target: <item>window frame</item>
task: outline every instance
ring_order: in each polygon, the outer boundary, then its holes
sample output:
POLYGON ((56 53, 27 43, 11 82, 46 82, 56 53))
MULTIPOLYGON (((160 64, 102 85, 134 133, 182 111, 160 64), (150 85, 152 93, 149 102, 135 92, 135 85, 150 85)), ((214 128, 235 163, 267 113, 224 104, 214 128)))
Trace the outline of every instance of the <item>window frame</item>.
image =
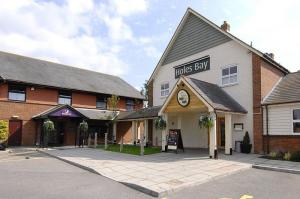
POLYGON ((135 104, 134 99, 126 99, 125 103, 126 109, 126 111, 133 111, 134 109, 135 104), (129 109, 126 107, 131 106, 132 106, 132 109, 129 109), (131 101, 133 103, 128 103, 128 101, 131 101))
POLYGON ((220 83, 221 87, 231 86, 235 85, 239 83, 238 74, 238 64, 231 64, 221 67, 221 78, 220 83), (234 68, 232 67, 236 67, 236 73, 232 74, 230 74, 230 68, 234 68), (223 70, 225 69, 229 69, 229 73, 228 75, 224 75, 223 77, 223 70), (223 84, 223 78, 229 78, 229 83, 225 84, 223 84), (232 82, 231 84, 230 80, 233 77, 236 76, 236 82, 232 82))
POLYGON ((20 102, 26 102, 27 96, 27 87, 24 85, 12 84, 8 84, 7 97, 7 98, 9 101, 20 102), (12 99, 10 97, 10 93, 24 94, 24 100, 12 99), (18 93, 17 89, 11 89, 11 87, 18 87, 23 89, 25 91, 19 91, 18 93), (11 92, 14 90, 16 92, 11 92))
POLYGON ((58 97, 57 104, 62 105, 70 105, 71 107, 72 103, 72 91, 63 90, 59 90, 58 93, 58 97), (58 102, 60 101, 60 98, 69 99, 70 99, 70 104, 62 103, 58 102), (61 97, 62 95, 67 96, 68 96, 69 94, 70 98, 66 97, 61 97), (61 94, 64 93, 66 94, 61 94))
POLYGON ((103 96, 99 95, 101 96, 96 96, 96 108, 102 110, 106 110, 107 108, 107 96, 103 96), (102 98, 104 99, 105 107, 103 108, 104 107, 99 107, 97 106, 98 102, 98 98, 99 99, 102 98))
POLYGON ((299 110, 300 112, 300 108, 292 108, 292 112, 291 110, 292 114, 291 113, 292 117, 292 133, 295 134, 300 134, 300 130, 299 132, 295 132, 294 129, 294 123, 300 123, 300 119, 294 119, 294 110, 299 110))
POLYGON ((170 92, 170 83, 168 82, 162 82, 160 85, 160 96, 161 98, 165 98, 169 96, 170 92), (163 88, 165 89, 162 89, 162 86, 165 85, 168 84, 168 88, 167 89, 163 88), (162 95, 162 92, 165 92, 168 91, 168 93, 164 95, 162 95))

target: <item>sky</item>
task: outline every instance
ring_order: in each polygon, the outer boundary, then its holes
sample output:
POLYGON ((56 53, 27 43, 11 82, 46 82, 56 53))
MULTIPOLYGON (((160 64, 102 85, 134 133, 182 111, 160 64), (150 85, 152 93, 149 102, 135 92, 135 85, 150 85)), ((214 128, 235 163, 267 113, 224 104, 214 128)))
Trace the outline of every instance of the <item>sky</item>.
POLYGON ((293 72, 300 69, 300 62, 298 61, 300 41, 300 1, 294 0, 233 0, 229 1, 221 0, 101 0, 57 0, 53 1, 47 0, 2 0, 0 8, 0 51, 5 51, 87 69, 119 76, 139 90, 143 84, 150 76, 172 36, 176 28, 188 7, 192 8, 218 25, 222 24, 225 19, 231 26, 230 32, 247 43, 252 42, 253 46, 263 52, 275 53, 275 60, 293 72))

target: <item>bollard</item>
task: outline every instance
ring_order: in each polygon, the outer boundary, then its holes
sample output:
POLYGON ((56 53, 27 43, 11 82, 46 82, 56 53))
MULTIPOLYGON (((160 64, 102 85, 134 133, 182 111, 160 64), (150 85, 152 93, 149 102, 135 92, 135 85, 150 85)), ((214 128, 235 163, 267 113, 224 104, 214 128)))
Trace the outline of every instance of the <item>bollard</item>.
POLYGON ((107 148, 107 137, 108 133, 105 133, 105 151, 107 148))
POLYGON ((142 133, 140 143, 141 150, 140 148, 140 155, 143 156, 144 154, 144 136, 142 133))
POLYGON ((95 133, 94 142, 94 148, 98 147, 97 146, 97 133, 95 133))
POLYGON ((121 138, 120 151, 121 153, 123 150, 123 135, 121 138))
POLYGON ((90 147, 91 141, 91 135, 89 133, 88 140, 88 147, 90 147))

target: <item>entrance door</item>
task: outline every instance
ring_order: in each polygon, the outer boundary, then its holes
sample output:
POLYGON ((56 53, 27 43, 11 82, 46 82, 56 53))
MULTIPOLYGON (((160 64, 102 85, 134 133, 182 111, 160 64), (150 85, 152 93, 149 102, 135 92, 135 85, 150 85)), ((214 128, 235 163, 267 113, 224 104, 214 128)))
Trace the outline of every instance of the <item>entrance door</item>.
POLYGON ((22 141, 22 121, 20 120, 10 120, 9 123, 9 132, 8 145, 11 146, 20 146, 22 141))
POLYGON ((226 147, 225 146, 225 118, 218 118, 218 124, 217 128, 218 136, 217 135, 218 142, 218 146, 222 148, 226 147))

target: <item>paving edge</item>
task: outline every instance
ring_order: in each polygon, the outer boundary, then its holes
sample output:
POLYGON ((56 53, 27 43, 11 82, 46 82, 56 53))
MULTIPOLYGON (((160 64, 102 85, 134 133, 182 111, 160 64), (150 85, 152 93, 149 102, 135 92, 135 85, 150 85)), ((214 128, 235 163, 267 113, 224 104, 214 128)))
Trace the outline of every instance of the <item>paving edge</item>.
POLYGON ((123 182, 121 181, 117 181, 108 177, 101 175, 100 173, 93 169, 89 167, 81 165, 81 164, 76 163, 72 161, 67 160, 51 154, 39 149, 37 149, 37 151, 51 157, 55 158, 64 162, 82 169, 86 170, 90 172, 104 177, 119 183, 124 184, 124 185, 129 187, 133 189, 149 195, 152 196, 156 197, 160 197, 162 195, 160 194, 165 194, 165 192, 157 192, 146 188, 136 184, 123 182))
POLYGON ((251 166, 253 167, 252 168, 265 170, 274 171, 287 173, 296 174, 300 174, 300 170, 289 169, 285 168, 277 167, 268 166, 256 164, 255 164, 251 166))

